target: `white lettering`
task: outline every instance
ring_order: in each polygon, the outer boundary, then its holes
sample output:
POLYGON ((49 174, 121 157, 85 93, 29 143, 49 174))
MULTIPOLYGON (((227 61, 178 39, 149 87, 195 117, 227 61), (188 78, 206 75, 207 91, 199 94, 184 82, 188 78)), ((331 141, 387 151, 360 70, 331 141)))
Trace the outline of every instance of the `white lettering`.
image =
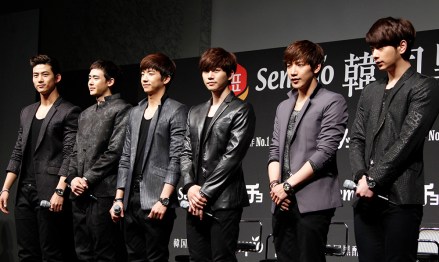
POLYGON ((262 86, 260 87, 257 85, 255 88, 256 91, 263 91, 265 88, 267 83, 266 79, 262 74, 263 72, 267 72, 267 68, 262 68, 258 71, 257 76, 257 78, 260 82, 261 80, 262 86))

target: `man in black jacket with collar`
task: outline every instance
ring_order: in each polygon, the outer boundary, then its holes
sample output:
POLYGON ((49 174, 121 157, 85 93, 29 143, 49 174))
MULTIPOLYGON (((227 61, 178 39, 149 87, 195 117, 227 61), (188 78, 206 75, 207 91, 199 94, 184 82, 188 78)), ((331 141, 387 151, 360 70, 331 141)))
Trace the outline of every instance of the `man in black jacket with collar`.
POLYGON ((419 74, 411 66, 409 60, 415 36, 415 30, 409 20, 388 17, 377 20, 367 33, 366 40, 372 50, 372 55, 378 68, 387 73, 387 77, 365 87, 360 98, 350 140, 350 160, 355 182, 357 183, 356 195, 360 197, 354 207, 354 220, 356 240, 360 261, 416 261, 418 231, 423 215, 422 207, 424 199, 423 148, 425 139, 439 112, 439 83, 433 78, 419 74), (384 201, 375 195, 387 196, 390 201, 384 201))
POLYGON ((113 94, 115 86, 120 69, 111 61, 98 60, 91 64, 88 85, 90 94, 96 98, 97 103, 84 110, 79 117, 78 130, 75 146, 72 153, 69 174, 66 180, 70 185, 74 195, 73 206, 73 212, 76 250, 78 257, 81 261, 123 261, 125 252, 121 240, 121 233, 117 224, 113 223, 108 212, 113 203, 114 197, 114 190, 116 186, 117 170, 125 136, 125 128, 131 106, 120 98, 120 94, 113 94))
POLYGON ((33 69, 33 82, 36 90, 40 96, 40 101, 26 107, 21 111, 18 137, 7 168, 7 176, 0 194, 0 210, 4 213, 9 213, 7 204, 9 196, 9 191, 13 184, 18 178, 18 183, 15 210, 16 231, 18 246, 18 257, 20 261, 74 261, 74 257, 69 253, 63 254, 63 249, 68 249, 71 244, 71 216, 65 216, 70 213, 69 200, 64 198, 66 186, 64 181, 67 174, 72 150, 77 129, 77 121, 80 109, 60 97, 57 86, 61 79, 60 66, 56 60, 46 55, 38 55, 30 59, 30 63, 33 69), (50 207, 39 205, 44 200, 50 202, 50 207))
POLYGON ((249 205, 242 166, 242 162, 253 137, 255 126, 255 116, 252 106, 236 97, 228 87, 236 70, 237 64, 236 57, 222 48, 211 48, 204 52, 200 60, 199 66, 205 86, 212 94, 211 100, 190 109, 187 122, 183 151, 181 159, 181 169, 184 180, 184 191, 187 195, 189 203, 187 218, 187 234, 190 256, 193 261, 226 261, 230 262, 237 261, 235 255, 239 230, 239 224, 244 207, 249 205), (206 211, 211 213, 213 217, 203 216, 206 211))

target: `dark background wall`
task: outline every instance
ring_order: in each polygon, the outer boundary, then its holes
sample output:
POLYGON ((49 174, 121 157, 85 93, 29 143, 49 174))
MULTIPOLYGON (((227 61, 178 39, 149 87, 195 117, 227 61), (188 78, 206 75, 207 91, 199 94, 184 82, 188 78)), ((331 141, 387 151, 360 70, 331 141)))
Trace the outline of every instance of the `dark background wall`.
MULTIPOLYGON (((137 86, 136 68, 141 58, 150 52, 161 51, 176 59, 196 57, 209 46, 222 46, 230 51, 237 52, 282 47, 294 40, 307 39, 317 42, 326 42, 364 37, 365 32, 376 19, 386 16, 404 17, 410 19, 419 31, 439 28, 437 13, 439 3, 435 0, 426 0, 419 2, 408 0, 367 0, 338 0, 328 1, 282 0, 274 1, 252 0, 114 0, 26 1, 20 0, 3 7, 0 11, 0 29, 2 33, 0 54, 3 59, 0 72, 3 93, 0 99, 0 167, 5 168, 16 137, 20 108, 36 100, 31 80, 31 70, 28 64, 28 58, 37 53, 47 53, 58 58, 67 72, 64 82, 74 81, 78 85, 61 91, 67 95, 79 92, 82 98, 72 102, 84 107, 93 102, 86 90, 86 72, 90 63, 98 58, 110 59, 123 66, 130 72, 124 79, 137 86)), ((16 261, 16 255, 13 216, 0 214, 0 261, 16 261)), ((125 92, 130 103, 136 103, 142 95, 140 89, 136 92, 125 92)), ((191 105, 202 97, 193 98, 191 93, 181 99, 191 105)), ((183 78, 184 70, 178 70, 178 76, 183 78)), ((188 83, 186 88, 201 83, 188 83)), ((2 186, 4 179, 3 174, 0 180, 2 186)))

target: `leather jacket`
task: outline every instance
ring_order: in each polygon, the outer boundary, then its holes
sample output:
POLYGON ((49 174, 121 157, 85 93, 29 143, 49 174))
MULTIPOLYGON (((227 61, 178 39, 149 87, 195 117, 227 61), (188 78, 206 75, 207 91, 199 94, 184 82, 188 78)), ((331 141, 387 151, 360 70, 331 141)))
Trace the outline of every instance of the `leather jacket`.
POLYGON ((201 192, 205 194, 208 199, 208 204, 212 210, 234 208, 248 206, 249 202, 245 184, 242 166, 242 161, 248 149, 254 134, 255 126, 255 115, 251 105, 235 97, 232 91, 225 99, 220 106, 213 117, 204 137, 203 141, 200 141, 206 117, 212 102, 210 101, 191 108, 188 115, 184 145, 181 160, 181 170, 184 181, 184 185, 192 184, 196 184, 198 180, 198 176, 204 176, 205 181, 201 188, 201 192), (202 170, 202 174, 198 174, 198 170, 202 170), (202 157, 199 153, 203 153, 202 157))

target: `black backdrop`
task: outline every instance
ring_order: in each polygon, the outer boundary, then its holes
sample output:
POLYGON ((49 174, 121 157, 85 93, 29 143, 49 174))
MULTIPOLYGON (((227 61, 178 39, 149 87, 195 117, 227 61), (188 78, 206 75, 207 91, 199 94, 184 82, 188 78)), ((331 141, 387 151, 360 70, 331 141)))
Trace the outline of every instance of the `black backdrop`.
MULTIPOLYGON (((273 122, 276 108, 280 101, 286 99, 289 85, 282 59, 284 47, 272 49, 236 53, 240 67, 234 79, 232 90, 254 106, 257 118, 257 123, 255 136, 244 162, 245 177, 251 204, 243 213, 243 219, 259 219, 263 224, 263 234, 259 239, 257 227, 253 225, 243 225, 240 235, 240 240, 251 242, 262 240, 262 250, 258 253, 238 253, 239 261, 257 261, 263 258, 266 249, 265 238, 271 231, 270 201, 266 168, 269 141, 272 135, 273 122)), ((350 127, 355 115, 356 105, 362 89, 366 84, 384 76, 375 66, 369 49, 363 38, 335 42, 321 43, 326 55, 325 63, 320 76, 320 82, 329 89, 345 96, 349 110, 349 125, 338 151, 338 162, 341 185, 345 179, 351 179, 348 155, 350 127)), ((426 197, 422 227, 438 226, 439 188, 439 179, 436 175, 436 161, 439 150, 439 124, 437 120, 426 139, 424 154, 426 179, 425 184, 426 197)), ((188 105, 194 105, 206 101, 210 96, 203 85, 198 67, 198 57, 176 60, 177 73, 169 92, 172 97, 188 105)), ((418 32, 417 40, 412 51, 411 62, 418 72, 439 78, 439 30, 418 32)), ((353 191, 342 189, 340 193, 344 203, 343 207, 338 209, 333 220, 347 223, 349 227, 349 245, 344 246, 341 229, 332 228, 329 237, 331 244, 342 245, 347 249, 347 256, 342 258, 328 258, 328 261, 356 261, 357 252, 353 235, 352 211, 353 191)), ((83 108, 91 105, 94 101, 88 94, 87 82, 88 70, 64 72, 61 91, 64 97, 83 108)), ((140 85, 139 64, 123 66, 124 74, 120 82, 122 96, 134 105, 145 97, 140 85)), ((171 257, 180 254, 187 254, 187 244, 185 230, 185 212, 179 209, 170 243, 171 257)), ((269 256, 273 256, 273 246, 269 244, 269 256)), ((179 187, 179 199, 184 198, 179 187)))

